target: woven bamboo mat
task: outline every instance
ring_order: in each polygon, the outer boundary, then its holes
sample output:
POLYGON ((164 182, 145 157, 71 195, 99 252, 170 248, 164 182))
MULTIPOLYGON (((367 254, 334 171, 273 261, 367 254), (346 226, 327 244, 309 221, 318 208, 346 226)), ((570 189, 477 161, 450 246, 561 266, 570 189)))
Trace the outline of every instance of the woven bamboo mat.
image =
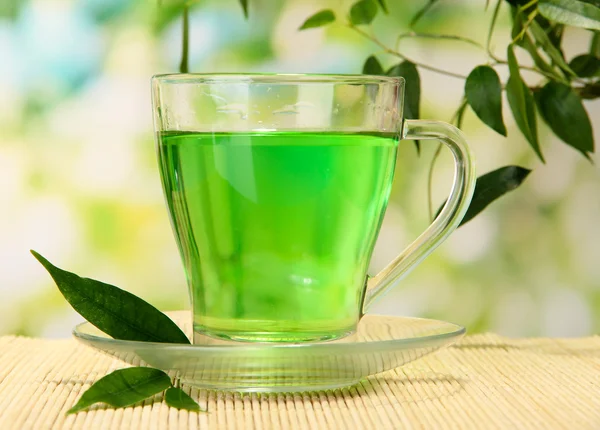
POLYGON ((135 407, 117 410, 102 408, 66 417, 65 413, 93 381, 118 368, 124 367, 122 363, 78 344, 73 340, 48 340, 14 337, 0 337, 0 430, 57 428, 106 429, 341 429, 458 428, 600 429, 600 337, 577 339, 534 339, 512 340, 493 335, 467 336, 457 345, 400 368, 373 377, 352 388, 327 392, 295 394, 255 395, 191 390, 191 394, 209 413, 190 413, 168 408, 159 397, 135 407))

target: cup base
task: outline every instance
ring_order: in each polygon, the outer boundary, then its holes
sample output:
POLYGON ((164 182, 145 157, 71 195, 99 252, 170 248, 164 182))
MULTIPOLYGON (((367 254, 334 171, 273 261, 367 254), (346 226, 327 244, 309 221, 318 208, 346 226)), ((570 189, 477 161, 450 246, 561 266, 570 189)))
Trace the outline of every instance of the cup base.
POLYGON ((239 330, 233 331, 215 330, 204 326, 194 325, 194 344, 207 344, 206 337, 227 342, 264 343, 291 343, 322 342, 336 340, 346 337, 354 333, 354 329, 350 328, 333 332, 267 332, 245 331, 239 330))

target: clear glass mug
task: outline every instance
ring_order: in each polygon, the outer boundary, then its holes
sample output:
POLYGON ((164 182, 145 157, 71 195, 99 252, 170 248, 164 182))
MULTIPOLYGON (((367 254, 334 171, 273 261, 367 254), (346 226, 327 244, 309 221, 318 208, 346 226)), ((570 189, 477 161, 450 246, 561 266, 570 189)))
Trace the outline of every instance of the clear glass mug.
POLYGON ((334 339, 353 333, 359 320, 373 302, 435 249, 458 226, 472 197, 475 181, 473 158, 459 129, 438 121, 404 120, 403 113, 405 82, 402 78, 359 75, 234 75, 175 74, 155 76, 152 81, 156 139, 161 178, 172 225, 187 276, 196 332, 222 338, 246 341, 296 342, 334 339), (451 193, 440 215, 408 248, 375 277, 367 277, 367 269, 389 198, 399 142, 406 140, 440 140, 451 150, 455 161, 455 176, 451 193))

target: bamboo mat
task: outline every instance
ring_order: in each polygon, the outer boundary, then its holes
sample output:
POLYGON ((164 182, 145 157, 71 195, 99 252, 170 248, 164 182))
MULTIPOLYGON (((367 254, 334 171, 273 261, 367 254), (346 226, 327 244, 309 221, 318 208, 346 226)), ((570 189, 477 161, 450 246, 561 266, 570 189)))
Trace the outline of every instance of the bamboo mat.
POLYGON ((489 334, 465 337, 459 344, 397 369, 376 376, 348 389, 325 392, 296 394, 256 395, 191 390, 191 395, 208 409, 208 413, 190 413, 168 408, 159 396, 136 407, 115 410, 102 407, 90 412, 64 416, 66 412, 95 380, 124 365, 120 362, 70 340, 46 340, 7 336, 0 338, 0 429, 163 429, 363 429, 437 428, 528 429, 600 429, 600 337, 576 339, 532 339, 512 340, 489 334))

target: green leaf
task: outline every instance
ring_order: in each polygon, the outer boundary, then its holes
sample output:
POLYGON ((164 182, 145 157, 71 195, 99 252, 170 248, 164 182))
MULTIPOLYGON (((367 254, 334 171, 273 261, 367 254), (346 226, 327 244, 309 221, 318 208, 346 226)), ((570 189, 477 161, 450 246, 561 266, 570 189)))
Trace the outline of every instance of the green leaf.
POLYGON ((479 118, 488 126, 503 136, 507 135, 506 128, 503 121, 502 114, 502 89, 500 80, 494 69, 488 66, 478 66, 468 75, 465 85, 465 94, 468 103, 479 118))
POLYGON ((512 112, 516 122, 519 128, 534 150, 540 159, 545 162, 538 142, 536 116, 535 111, 535 103, 531 92, 522 79, 519 73, 519 67, 511 45, 508 45, 507 53, 510 75, 510 77, 506 85, 507 98, 512 112))
POLYGON ((165 394, 165 400, 168 406, 173 407, 179 409, 183 409, 194 412, 206 412, 206 410, 201 408, 197 402, 192 399, 189 395, 179 388, 173 387, 168 388, 165 394))
POLYGON ((386 1, 384 0, 378 0, 378 2, 381 8, 384 12, 386 14, 390 13, 389 12, 388 7, 387 9, 386 1))
POLYGON ((373 20, 377 14, 378 10, 377 6, 373 0, 360 0, 352 5, 350 12, 350 21, 352 25, 370 24, 373 20))
POLYGON ((542 48, 548 55, 553 62, 560 68, 573 76, 576 76, 575 72, 573 72, 566 62, 561 51, 551 42, 546 32, 536 21, 532 21, 529 28, 535 39, 542 48))
MULTIPOLYGON (((503 0, 497 0, 497 2, 493 12, 492 19, 488 30, 487 39, 487 46, 490 46, 492 37, 496 24, 498 15, 499 15, 500 8, 503 2, 503 0)), ((489 5, 489 0, 487 0, 486 3, 486 11, 489 5)))
POLYGON ((576 27, 580 27, 595 30, 600 30, 600 8, 594 5, 584 2, 576 0, 539 0, 538 8, 541 15, 549 20, 565 24, 576 27))
POLYGON ((249 16, 248 5, 248 0, 239 0, 241 6, 243 10, 244 16, 247 20, 249 16))
POLYGON ((584 54, 576 57, 572 59, 569 65, 574 72, 580 77, 589 77, 600 76, 600 58, 588 54, 584 54))
POLYGON ((511 6, 511 13, 513 21, 513 26, 511 34, 512 39, 515 40, 519 34, 523 34, 521 38, 515 41, 515 44, 524 48, 530 55, 536 66, 543 71, 555 76, 560 80, 563 76, 558 75, 556 70, 545 61, 538 52, 537 47, 528 33, 526 32, 521 33, 524 24, 522 20, 522 15, 517 7, 511 6))
POLYGON ((384 73, 383 69, 380 63, 377 58, 373 54, 364 62, 362 73, 370 75, 383 75, 384 73))
POLYGON ((429 11, 439 0, 429 0, 429 2, 418 11, 414 16, 411 21, 409 25, 412 29, 429 11))
POLYGON ((527 51, 537 67, 541 70, 550 74, 554 76, 558 79, 562 79, 562 75, 561 75, 540 55, 535 44, 529 34, 524 34, 522 42, 520 45, 527 51))
POLYGON ((561 46, 564 33, 565 25, 550 21, 538 13, 534 19, 541 27, 546 33, 550 41, 562 54, 562 50, 561 46))
POLYGON ((79 314, 92 324, 115 339, 139 341, 190 344, 188 338, 172 320, 153 306, 132 294, 117 287, 92 279, 84 278, 56 267, 38 253, 32 250, 33 255, 46 269, 52 277, 63 296, 79 314))
POLYGON ((523 28, 524 24, 523 17, 523 12, 519 8, 515 6, 511 6, 511 15, 513 24, 511 30, 511 38, 517 45, 521 46, 523 42, 522 38, 517 37, 521 34, 523 34, 523 28))
POLYGON ((318 12, 314 14, 308 18, 306 20, 299 29, 300 30, 321 27, 335 21, 335 16, 334 12, 330 9, 326 9, 318 12))
POLYGON ((567 85, 557 82, 549 81, 536 95, 536 101, 540 112, 543 119, 557 136, 566 143, 581 152, 587 157, 589 153, 594 152, 594 141, 591 123, 587 113, 579 96, 567 85))
MULTIPOLYGON (((404 104, 403 117, 407 119, 419 119, 420 115, 420 105, 421 85, 420 78, 417 67, 411 61, 404 61, 390 68, 385 74, 392 77, 403 77, 405 81, 404 96, 404 104)), ((414 141, 417 149, 420 154, 420 146, 418 141, 414 141)))
MULTIPOLYGON (((521 184, 532 171, 518 166, 505 166, 481 176, 477 179, 473 196, 468 209, 459 226, 464 225, 485 209, 490 204, 507 193, 519 187, 521 184)), ((436 218, 443 208, 443 204, 438 210, 436 218)))
POLYGON ((404 118, 409 119, 418 119, 420 116, 420 105, 421 85, 420 78, 417 67, 411 61, 404 61, 390 68, 385 74, 392 77, 403 77, 405 81, 404 108, 404 118))
POLYGON ((95 382, 89 389, 85 391, 75 406, 70 409, 67 414, 75 413, 84 410, 97 403, 105 403, 116 408, 126 407, 142 401, 172 386, 170 378, 166 373, 160 370, 146 367, 133 367, 124 369, 117 370, 95 382))

